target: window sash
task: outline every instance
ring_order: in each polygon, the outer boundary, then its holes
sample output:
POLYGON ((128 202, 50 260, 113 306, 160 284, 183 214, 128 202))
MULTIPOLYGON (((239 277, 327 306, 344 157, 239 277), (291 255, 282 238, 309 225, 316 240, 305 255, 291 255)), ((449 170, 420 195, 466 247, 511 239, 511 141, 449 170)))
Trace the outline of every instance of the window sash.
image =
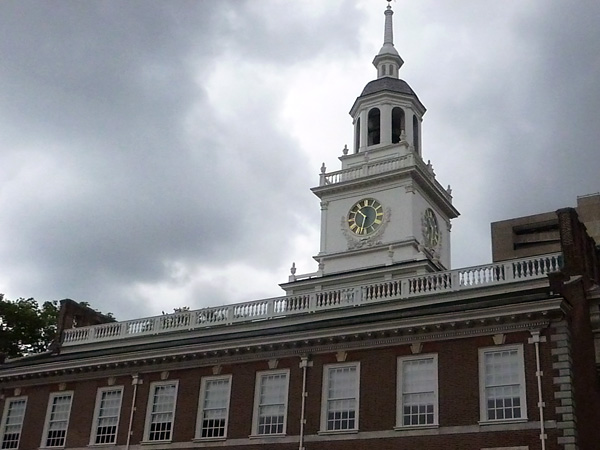
POLYGON ((16 449, 19 445, 26 407, 27 400, 26 396, 17 398, 7 399, 1 427, 0 430, 1 441, 0 446, 1 449, 16 449))
POLYGON ((72 393, 60 393, 52 394, 49 401, 45 426, 45 430, 42 447, 64 447, 65 445, 73 394, 72 393))
POLYGON ((288 383, 288 376, 287 372, 259 374, 257 385, 258 396, 257 401, 257 417, 256 434, 262 435, 267 434, 283 434, 285 431, 285 425, 288 383))
POLYGON ((228 419, 231 381, 231 375, 225 377, 211 378, 207 377, 202 380, 202 385, 200 403, 201 410, 199 415, 198 434, 197 438, 223 438, 226 436, 228 419))
POLYGON ((94 422, 93 436, 92 444, 114 444, 116 441, 121 407, 123 387, 112 387, 110 388, 103 388, 99 389, 96 404, 96 416, 94 422))
POLYGON ((177 389, 177 382, 151 384, 147 421, 147 432, 146 430, 147 441, 167 441, 172 439, 172 435, 176 403, 177 389))
POLYGON ((524 366, 522 346, 484 349, 480 352, 481 389, 481 413, 483 421, 496 421, 522 419, 526 418, 524 366))
POLYGON ((256 372, 255 392, 254 393, 254 402, 252 424, 252 435, 256 436, 263 435, 282 435, 286 433, 287 419, 288 392, 289 388, 289 369, 256 372))
POLYGON ((325 431, 335 431, 354 430, 358 428, 358 407, 359 385, 359 368, 358 364, 332 366, 326 367, 324 374, 324 390, 323 394, 324 404, 324 408, 322 420, 322 429, 325 431))
POLYGON ((437 355, 421 355, 416 357, 399 358, 398 371, 398 402, 399 400, 397 426, 419 426, 436 425, 438 421, 437 416, 438 402, 437 355))

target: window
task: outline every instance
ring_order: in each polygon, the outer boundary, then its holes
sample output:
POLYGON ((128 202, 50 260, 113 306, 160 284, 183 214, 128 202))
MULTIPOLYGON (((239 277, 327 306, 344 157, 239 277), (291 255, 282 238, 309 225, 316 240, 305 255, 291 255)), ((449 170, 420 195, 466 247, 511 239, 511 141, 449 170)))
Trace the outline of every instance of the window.
POLYGON ((499 347, 480 349, 479 359, 480 371, 480 387, 481 421, 491 421, 521 419, 526 419, 525 384, 523 354, 523 347, 519 346, 499 347))
POLYGON ((196 438, 222 438, 226 437, 228 419, 231 383, 231 376, 211 377, 202 378, 196 438))
POLYGON ((73 394, 72 392, 59 392, 50 395, 42 440, 41 447, 64 447, 65 444, 73 394))
POLYGON ((360 138, 361 128, 360 121, 360 117, 359 117, 356 122, 355 131, 355 136, 354 153, 358 153, 359 152, 360 144, 360 138))
POLYGON ((122 399, 123 387, 118 387, 99 388, 96 400, 96 405, 92 428, 90 445, 97 444, 114 444, 116 441, 122 399))
POLYGON ((413 145, 416 153, 420 155, 419 141, 420 143, 419 130, 419 121, 416 116, 413 116, 413 145))
POLYGON ((374 108, 369 111, 368 116, 368 145, 376 145, 380 143, 380 127, 381 129, 380 120, 380 111, 378 108, 374 108))
POLYGON ((392 110, 392 116, 391 133, 392 131, 391 142, 394 143, 400 143, 400 137, 403 131, 405 131, 405 114, 403 109, 399 107, 394 107, 392 110))
POLYGON ((432 425, 437 425, 438 421, 438 372, 437 355, 417 355, 398 359, 398 394, 397 427, 432 425))
POLYGON ((277 371, 261 372, 257 373, 255 392, 255 401, 253 425, 253 433, 257 435, 261 435, 284 434, 286 430, 286 423, 289 377, 289 370, 277 371))
POLYGON ((348 364, 340 364, 325 366, 323 377, 322 411, 321 420, 321 431, 333 431, 358 430, 359 386, 359 363, 350 363, 348 364))
POLYGON ((18 449, 27 401, 27 397, 16 397, 14 398, 8 398, 6 401, 0 430, 1 442, 1 449, 18 449))
POLYGON ((172 435, 175 411, 178 382, 173 381, 167 382, 155 382, 150 385, 146 421, 145 441, 166 441, 172 439, 172 435))

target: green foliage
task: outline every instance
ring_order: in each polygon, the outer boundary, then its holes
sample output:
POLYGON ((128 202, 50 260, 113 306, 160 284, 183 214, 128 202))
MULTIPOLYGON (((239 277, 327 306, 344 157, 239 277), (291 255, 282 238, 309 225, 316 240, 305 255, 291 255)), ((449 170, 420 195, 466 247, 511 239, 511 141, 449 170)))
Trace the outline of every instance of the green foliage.
POLYGON ((11 358, 42 352, 46 350, 56 335, 58 314, 59 310, 58 302, 44 302, 41 307, 35 299, 31 298, 26 299, 22 298, 12 301, 4 299, 4 295, 0 293, 0 352, 11 358))

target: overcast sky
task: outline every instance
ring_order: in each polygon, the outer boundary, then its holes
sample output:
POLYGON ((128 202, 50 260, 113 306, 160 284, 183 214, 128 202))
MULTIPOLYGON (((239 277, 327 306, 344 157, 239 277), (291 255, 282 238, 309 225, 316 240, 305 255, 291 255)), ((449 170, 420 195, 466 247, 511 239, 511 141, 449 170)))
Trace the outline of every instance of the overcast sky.
MULTIPOLYGON (((196 308, 282 295, 277 283, 286 282, 292 260, 300 273, 315 271, 319 242, 319 201, 308 189, 316 185, 322 161, 329 171, 337 170, 342 147, 352 142, 352 123, 348 112, 357 95, 376 74, 371 62, 382 44, 385 0, 154 0, 50 1, 4 0, 0 4, 0 291, 10 299, 33 296, 40 301, 73 298, 123 319, 153 315, 182 306, 196 308)), ((400 0, 393 2, 395 46, 406 63, 400 72, 428 109, 423 121, 423 158, 431 160, 441 185, 452 185, 454 204, 462 215, 452 223, 453 268, 487 263, 491 260, 489 228, 492 221, 575 206, 577 196, 600 191, 600 2, 593 0, 400 0)))

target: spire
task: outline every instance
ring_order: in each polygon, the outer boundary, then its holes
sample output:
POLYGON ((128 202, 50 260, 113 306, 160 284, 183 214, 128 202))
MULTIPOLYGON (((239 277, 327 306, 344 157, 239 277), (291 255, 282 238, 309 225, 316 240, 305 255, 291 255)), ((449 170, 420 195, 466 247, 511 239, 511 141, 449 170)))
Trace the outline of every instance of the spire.
POLYGON ((398 72, 403 63, 402 59, 395 48, 393 42, 393 22, 392 20, 393 12, 390 4, 391 0, 388 0, 388 5, 384 13, 385 17, 384 36, 384 42, 382 47, 372 62, 377 69, 378 78, 389 77, 398 78, 398 72))
POLYGON ((390 2, 392 0, 388 0, 388 5, 384 13, 385 17, 384 40, 384 45, 391 45, 393 48, 393 24, 392 19, 393 13, 390 2))

